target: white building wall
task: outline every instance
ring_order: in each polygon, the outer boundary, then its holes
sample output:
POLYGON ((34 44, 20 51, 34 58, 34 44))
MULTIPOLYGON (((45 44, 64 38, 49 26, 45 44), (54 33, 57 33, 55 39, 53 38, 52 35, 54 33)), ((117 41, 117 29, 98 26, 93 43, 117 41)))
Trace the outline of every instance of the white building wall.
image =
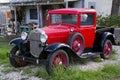
MULTIPOLYGON (((95 8, 97 12, 98 15, 107 16, 111 14, 112 4, 112 0, 84 0, 84 6, 85 8, 89 8, 90 3, 89 5, 90 1, 91 2, 95 3, 95 8)), ((92 5, 92 4, 91 3, 91 5, 92 5)))
POLYGON ((11 0, 0 0, 0 3, 7 3, 11 0))
POLYGON ((111 14, 112 4, 112 0, 101 0, 103 1, 99 0, 77 0, 79 1, 75 2, 74 7, 77 8, 82 8, 82 7, 86 8, 90 8, 91 6, 95 6, 94 7, 96 10, 98 15, 107 16, 111 14))
POLYGON ((82 1, 80 0, 76 2, 75 1, 74 7, 77 8, 82 8, 83 6, 82 1))

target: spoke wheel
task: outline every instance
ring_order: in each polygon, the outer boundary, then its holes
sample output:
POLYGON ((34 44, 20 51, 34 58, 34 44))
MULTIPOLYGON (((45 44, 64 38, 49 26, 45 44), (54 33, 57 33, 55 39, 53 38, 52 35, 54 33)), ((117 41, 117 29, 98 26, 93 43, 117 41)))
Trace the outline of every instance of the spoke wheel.
POLYGON ((82 40, 79 36, 75 36, 77 37, 73 40, 72 44, 72 48, 79 56, 80 54, 81 53, 83 44, 82 45, 82 40))
POLYGON ((68 43, 73 50, 75 51, 78 56, 80 56, 84 49, 84 44, 83 37, 78 33, 74 33, 76 34, 71 35, 68 41, 68 43))
POLYGON ((103 47, 103 54, 101 54, 101 57, 105 59, 108 59, 110 56, 112 52, 112 44, 110 40, 106 40, 103 47))
MULTIPOLYGON (((27 65, 28 63, 26 61, 20 60, 16 58, 9 57, 10 62, 12 66, 17 67, 22 67, 27 65)), ((11 51, 11 54, 18 56, 20 55, 20 51, 18 47, 16 46, 14 46, 11 51)))
POLYGON ((62 65, 64 68, 68 66, 69 64, 69 59, 67 53, 63 50, 59 50, 55 51, 55 52, 50 54, 48 57, 47 62, 46 69, 49 75, 50 74, 53 72, 53 69, 60 65, 62 65))

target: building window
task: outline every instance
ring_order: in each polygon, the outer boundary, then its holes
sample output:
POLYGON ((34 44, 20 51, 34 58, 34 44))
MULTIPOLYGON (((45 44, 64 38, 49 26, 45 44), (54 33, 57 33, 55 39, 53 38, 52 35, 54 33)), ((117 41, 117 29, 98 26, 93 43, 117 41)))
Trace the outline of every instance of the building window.
POLYGON ((30 19, 38 19, 37 14, 37 9, 30 9, 30 19))

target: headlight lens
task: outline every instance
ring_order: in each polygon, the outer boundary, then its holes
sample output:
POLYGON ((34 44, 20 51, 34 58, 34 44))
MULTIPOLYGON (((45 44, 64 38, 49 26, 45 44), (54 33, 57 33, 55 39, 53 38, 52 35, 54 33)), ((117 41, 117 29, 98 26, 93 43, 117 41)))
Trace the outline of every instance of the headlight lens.
POLYGON ((22 40, 26 40, 28 35, 26 32, 22 32, 21 35, 22 40))
POLYGON ((44 43, 47 41, 48 37, 45 33, 44 31, 42 34, 41 32, 41 36, 40 40, 43 44, 44 43))

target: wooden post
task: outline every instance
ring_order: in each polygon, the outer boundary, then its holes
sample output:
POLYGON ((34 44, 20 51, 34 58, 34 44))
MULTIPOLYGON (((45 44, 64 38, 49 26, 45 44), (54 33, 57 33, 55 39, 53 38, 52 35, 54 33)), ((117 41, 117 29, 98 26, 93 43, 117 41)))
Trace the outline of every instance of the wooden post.
POLYGON ((118 15, 120 3, 120 0, 113 0, 112 2, 112 6, 111 15, 118 15))
POLYGON ((39 5, 37 5, 37 9, 38 21, 38 26, 41 27, 40 22, 40 10, 39 5))
POLYGON ((40 12, 39 10, 40 14, 40 19, 41 27, 43 27, 42 15, 42 9, 40 5, 40 12))
POLYGON ((66 8, 68 8, 68 4, 69 5, 67 0, 66 1, 66 8))
POLYGON ((38 23, 39 27, 42 27, 43 26, 42 19, 42 12, 41 5, 37 5, 37 9, 38 19, 38 23))
POLYGON ((18 30, 17 27, 17 14, 16 7, 14 5, 14 9, 15 21, 15 32, 16 34, 18 30))

